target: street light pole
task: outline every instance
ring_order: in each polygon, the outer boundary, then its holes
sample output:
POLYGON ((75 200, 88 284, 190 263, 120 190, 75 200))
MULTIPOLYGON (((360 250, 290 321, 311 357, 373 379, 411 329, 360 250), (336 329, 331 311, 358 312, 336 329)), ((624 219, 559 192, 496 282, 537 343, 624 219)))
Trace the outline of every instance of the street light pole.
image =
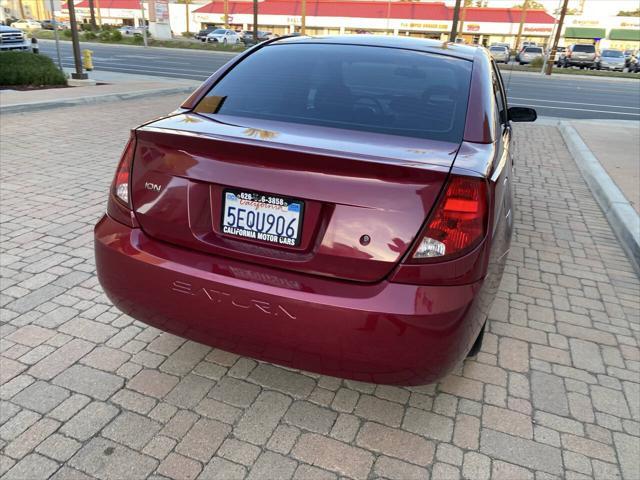
POLYGON ((258 0, 253 0, 253 38, 254 44, 258 44, 258 0))
POLYGON ((75 73, 71 74, 72 78, 83 80, 88 79, 88 75, 83 72, 83 68, 81 58, 79 40, 75 10, 74 0, 68 0, 67 4, 68 6, 70 24, 74 57, 75 73))
POLYGON ((146 47, 148 46, 146 18, 145 16, 144 5, 143 1, 141 0, 140 3, 141 12, 142 20, 142 31, 144 46, 146 47))
POLYGON ((551 75, 553 64, 557 50, 557 48, 560 38, 564 21, 566 14, 568 6, 569 0, 564 0, 559 20, 557 26, 557 28, 551 51, 548 58, 545 70, 545 75, 551 75))
POLYGON ((520 51, 519 50, 521 38, 526 17, 527 10, 528 8, 529 0, 524 0, 524 1, 521 12, 520 21, 515 48, 516 52, 520 51))
POLYGON ((459 18, 460 12, 461 0, 456 0, 453 16, 452 24, 452 28, 450 33, 449 42, 455 42, 457 35, 459 18))
MULTIPOLYGON (((54 35, 56 48, 57 60, 59 68, 62 72, 63 69, 61 61, 61 58, 59 42, 59 35, 57 26, 57 22, 55 18, 54 9, 54 4, 53 0, 50 0, 51 16, 52 21, 53 19, 54 31, 54 35)), ((67 1, 73 1, 69 0, 67 1)))
POLYGON ((306 31, 306 0, 302 0, 301 5, 301 22, 300 33, 301 35, 305 35, 306 31))

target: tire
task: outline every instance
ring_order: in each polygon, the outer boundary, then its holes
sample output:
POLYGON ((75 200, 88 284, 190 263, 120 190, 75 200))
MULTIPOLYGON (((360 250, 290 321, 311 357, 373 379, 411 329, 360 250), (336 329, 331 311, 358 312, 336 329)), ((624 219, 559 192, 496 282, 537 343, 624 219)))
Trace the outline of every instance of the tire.
POLYGON ((475 357, 480 351, 482 346, 484 334, 486 326, 486 320, 485 323, 479 333, 478 336, 475 341, 468 354, 467 353, 467 358, 471 357, 475 357))

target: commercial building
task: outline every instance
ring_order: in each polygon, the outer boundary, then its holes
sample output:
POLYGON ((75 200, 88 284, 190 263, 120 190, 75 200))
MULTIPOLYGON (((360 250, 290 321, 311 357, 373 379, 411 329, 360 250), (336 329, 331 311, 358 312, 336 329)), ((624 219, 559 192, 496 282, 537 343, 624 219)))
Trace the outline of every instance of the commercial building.
MULTIPOLYGON (((306 33, 312 35, 364 33, 403 35, 446 40, 452 25, 453 8, 438 2, 405 2, 308 0, 306 7, 306 33)), ((462 9, 460 17, 461 22, 460 35, 469 43, 490 44, 496 42, 514 43, 518 33, 522 13, 520 9, 506 8, 468 8, 462 9)), ((271 31, 277 34, 288 34, 300 29, 302 3, 298 0, 265 0, 259 3, 259 29, 271 31)), ((526 13, 523 29, 523 40, 546 43, 553 29, 555 18, 541 10, 531 10, 526 13)), ((193 10, 193 20, 198 26, 212 24, 220 25, 223 21, 224 11, 224 1, 217 0, 193 10)), ((249 1, 228 1, 231 28, 246 28, 252 24, 253 5, 249 1)))
MULTIPOLYGON (((440 2, 366 1, 306 0, 306 34, 314 35, 369 33, 410 36, 447 40, 452 26, 453 8, 440 2)), ((166 34, 178 35, 187 31, 194 32, 209 25, 224 26, 224 1, 218 0, 208 3, 168 3, 164 0, 93 0, 97 15, 105 23, 131 25, 141 25, 143 21, 141 5, 145 8, 144 18, 154 22, 160 1, 165 13, 162 21, 166 34)), ((595 43, 603 47, 630 49, 640 49, 640 17, 616 17, 594 18, 579 16, 566 16, 561 45, 576 43, 595 43)), ((479 44, 506 43, 514 47, 520 27, 522 10, 512 8, 484 8, 469 7, 461 9, 459 35, 465 42, 479 44)), ((259 5, 259 29, 281 35, 295 32, 300 30, 302 4, 301 0, 260 0, 259 5)), ((556 23, 554 17, 542 10, 530 10, 525 13, 521 41, 535 42, 540 45, 549 45, 556 23)), ((253 2, 249 0, 228 0, 228 19, 231 29, 251 30, 253 21, 253 2)), ((88 21, 89 15, 88 0, 75 0, 79 21, 88 21)))

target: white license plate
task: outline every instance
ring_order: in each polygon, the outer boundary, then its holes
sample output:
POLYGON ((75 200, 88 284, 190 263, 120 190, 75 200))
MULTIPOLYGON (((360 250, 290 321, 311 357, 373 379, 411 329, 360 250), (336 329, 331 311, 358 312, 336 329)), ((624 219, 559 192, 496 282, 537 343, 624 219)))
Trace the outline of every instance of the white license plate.
POLYGON ((295 246, 299 245, 303 209, 304 205, 302 201, 276 195, 227 189, 223 193, 222 232, 226 234, 286 246, 295 246))

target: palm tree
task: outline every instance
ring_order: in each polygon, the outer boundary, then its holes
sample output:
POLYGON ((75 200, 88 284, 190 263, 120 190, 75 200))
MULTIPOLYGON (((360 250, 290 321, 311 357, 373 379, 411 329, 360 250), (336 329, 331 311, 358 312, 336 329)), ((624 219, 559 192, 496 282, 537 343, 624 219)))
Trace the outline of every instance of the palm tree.
POLYGON ((301 18, 300 33, 301 35, 305 35, 306 27, 306 0, 302 0, 301 5, 301 18))

